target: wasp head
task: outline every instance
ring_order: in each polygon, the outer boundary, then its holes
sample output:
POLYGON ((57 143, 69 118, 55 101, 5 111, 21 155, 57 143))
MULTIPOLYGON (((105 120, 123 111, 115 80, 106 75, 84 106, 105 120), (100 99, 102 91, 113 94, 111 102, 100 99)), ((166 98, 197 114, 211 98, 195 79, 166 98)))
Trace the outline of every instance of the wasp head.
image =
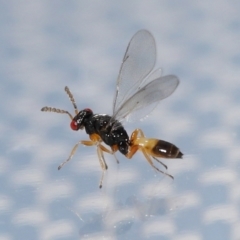
POLYGON ((76 131, 80 129, 83 129, 85 124, 85 120, 92 116, 93 114, 92 110, 87 108, 83 110, 78 113, 72 120, 70 124, 71 129, 76 131))

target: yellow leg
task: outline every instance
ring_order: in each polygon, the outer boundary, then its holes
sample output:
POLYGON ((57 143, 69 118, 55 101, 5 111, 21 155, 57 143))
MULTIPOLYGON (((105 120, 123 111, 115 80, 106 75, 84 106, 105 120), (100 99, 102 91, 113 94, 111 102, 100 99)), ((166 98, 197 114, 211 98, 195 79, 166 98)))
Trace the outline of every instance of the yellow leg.
POLYGON ((104 146, 101 144, 99 144, 99 146, 101 149, 101 150, 110 154, 114 154, 112 153, 114 152, 108 149, 104 146))
POLYGON ((130 147, 128 152, 126 156, 129 159, 131 159, 136 152, 138 151, 139 147, 138 145, 134 145, 135 140, 137 139, 139 134, 142 136, 140 137, 144 137, 144 135, 141 129, 135 129, 132 133, 131 135, 130 142, 132 145, 130 147))
MULTIPOLYGON (((134 145, 134 142, 138 137, 140 134, 140 138, 145 138, 145 136, 142 130, 140 129, 135 129, 132 134, 131 137, 131 141, 134 145)), ((168 168, 167 165, 166 165, 158 159, 155 157, 151 155, 154 159, 160 163, 163 167, 165 167, 166 170, 168 168)), ((133 154, 135 153, 131 154, 131 157, 133 154)))
POLYGON ((78 143, 79 145, 80 143, 86 146, 92 146, 96 145, 96 142, 87 140, 83 140, 78 143))
POLYGON ((146 153, 146 152, 143 148, 141 149, 145 157, 151 166, 159 172, 160 172, 165 175, 170 177, 170 178, 174 179, 172 175, 168 174, 167 173, 160 170, 154 165, 152 161, 150 156, 146 153))
POLYGON ((82 144, 86 146, 92 146, 96 144, 96 143, 92 141, 88 141, 82 140, 84 141, 80 141, 76 144, 75 145, 71 151, 70 155, 69 155, 68 159, 59 165, 58 170, 60 170, 67 162, 71 160, 77 149, 80 143, 81 144, 82 144))
POLYGON ((108 168, 104 157, 102 149, 100 143, 97 147, 97 152, 101 168, 102 168, 102 175, 100 181, 99 188, 102 188, 102 185, 104 177, 105 172, 107 169, 108 168))
POLYGON ((166 168, 164 169, 168 169, 167 165, 166 165, 158 159, 156 157, 152 156, 152 157, 164 167, 166 168))
POLYGON ((118 146, 117 145, 113 145, 112 147, 111 145, 112 153, 114 156, 117 163, 119 164, 119 161, 116 156, 115 153, 116 152, 118 151, 118 146))
MULTIPOLYGON (((84 140, 80 141, 76 144, 75 145, 71 151, 70 155, 69 155, 68 159, 61 164, 59 165, 58 170, 60 170, 65 164, 71 160, 75 153, 79 145, 82 144, 86 146, 93 146, 97 144, 97 142, 87 140, 84 140)), ((113 152, 105 147, 101 144, 98 145, 101 150, 110 154, 113 154, 113 152)))
POLYGON ((129 151, 126 156, 128 159, 131 159, 134 154, 138 151, 139 147, 140 146, 134 145, 130 147, 129 151))
POLYGON ((143 153, 145 157, 151 166, 158 171, 172 178, 173 180, 173 176, 166 173, 158 169, 153 163, 152 158, 159 162, 161 165, 167 169, 167 166, 154 156, 154 153, 151 153, 151 150, 159 140, 155 139, 150 139, 146 138, 142 130, 140 129, 136 129, 132 132, 130 140, 131 146, 130 146, 128 154, 125 156, 130 159, 131 159, 134 154, 139 150, 141 150, 143 153))
MULTIPOLYGON (((101 167, 103 171, 102 170, 102 174, 99 186, 101 189, 103 181, 105 172, 106 171, 108 167, 105 160, 103 153, 104 152, 106 152, 110 154, 114 154, 112 153, 114 152, 108 149, 104 146, 98 142, 96 141, 82 140, 84 141, 80 141, 76 144, 75 145, 71 151, 71 152, 67 160, 61 164, 59 165, 58 170, 60 170, 67 162, 71 160, 75 153, 79 145, 82 144, 86 146, 92 146, 97 145, 97 151, 98 157, 100 164, 101 167)), ((92 136, 91 138, 95 140, 97 140, 97 139, 92 136)))
POLYGON ((131 135, 130 141, 134 141, 137 137, 138 139, 138 135, 140 135, 140 137, 145 137, 143 131, 140 129, 135 129, 131 135))
POLYGON ((111 148, 113 153, 116 153, 114 152, 118 151, 118 146, 117 145, 113 145, 111 148))

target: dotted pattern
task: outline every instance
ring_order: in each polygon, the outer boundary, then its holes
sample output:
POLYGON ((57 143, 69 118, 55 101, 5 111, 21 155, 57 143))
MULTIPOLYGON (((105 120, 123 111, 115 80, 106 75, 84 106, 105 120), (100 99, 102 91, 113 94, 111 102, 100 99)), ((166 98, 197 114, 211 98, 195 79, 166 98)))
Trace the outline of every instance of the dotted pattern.
POLYGON ((1 48, 0 61, 1 86, 0 91, 0 130, 1 134, 0 155, 0 174, 1 178, 0 195, 0 240, 32 239, 37 240, 90 239, 114 239, 213 240, 240 239, 240 203, 239 172, 240 154, 239 145, 240 99, 239 95, 240 57, 239 43, 240 35, 240 3, 232 0, 196 1, 125 1, 118 2, 80 1, 23 1, 12 4, 11 0, 1 5, 0 12, 2 33, 0 37, 1 48), (128 42, 134 33, 141 28, 149 29, 155 37, 158 48, 158 65, 164 68, 164 74, 176 74, 181 80, 180 86, 171 97, 163 101, 149 118, 142 122, 125 124, 129 134, 137 127, 141 128, 148 137, 154 137, 175 143, 185 154, 183 160, 172 160, 164 161, 168 166, 168 172, 175 177, 174 181, 154 171, 139 152, 131 161, 118 154, 120 164, 116 164, 114 157, 105 155, 109 168, 105 176, 103 190, 98 189, 101 172, 95 147, 80 147, 72 160, 58 172, 57 166, 65 160, 76 142, 89 138, 84 132, 74 132, 69 129, 69 117, 65 114, 43 113, 39 110, 46 105, 67 110, 73 114, 73 109, 64 91, 65 84, 71 89, 79 109, 88 107, 97 113, 111 113, 112 102, 116 79, 121 61, 128 42))

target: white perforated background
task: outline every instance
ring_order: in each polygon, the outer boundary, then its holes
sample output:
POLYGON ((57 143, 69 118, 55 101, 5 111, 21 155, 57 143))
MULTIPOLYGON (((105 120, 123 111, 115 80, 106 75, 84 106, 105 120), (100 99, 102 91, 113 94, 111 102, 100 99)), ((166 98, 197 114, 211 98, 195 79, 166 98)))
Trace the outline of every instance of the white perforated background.
POLYGON ((99 1, 93 0, 71 1, 0 1, 0 77, 1 81, 0 94, 0 140, 0 240, 29 240, 110 239, 213 240, 240 239, 240 183, 239 179, 240 161, 240 43, 240 2, 232 0, 194 1, 153 1, 99 1), (179 146, 185 155, 183 160, 173 160, 165 161, 169 166, 168 172, 176 177, 174 182, 154 171, 139 152, 131 161, 118 154, 120 163, 118 166, 112 156, 105 156, 109 167, 102 191, 98 187, 101 172, 95 148, 80 147, 73 159, 61 171, 57 170, 58 165, 67 158, 73 145, 79 140, 88 138, 84 132, 74 132, 70 130, 68 117, 60 114, 43 113, 39 110, 46 105, 53 106, 72 111, 72 107, 63 89, 67 84, 74 94, 79 109, 90 107, 95 112, 111 114, 112 100, 115 88, 115 82, 123 55, 129 40, 135 32, 143 28, 148 29, 155 37, 158 49, 158 66, 162 67, 165 74, 176 74, 181 80, 180 86, 172 96, 162 102, 151 116, 144 121, 125 125, 129 134, 137 127, 142 128, 148 137, 154 137, 169 141, 179 146))

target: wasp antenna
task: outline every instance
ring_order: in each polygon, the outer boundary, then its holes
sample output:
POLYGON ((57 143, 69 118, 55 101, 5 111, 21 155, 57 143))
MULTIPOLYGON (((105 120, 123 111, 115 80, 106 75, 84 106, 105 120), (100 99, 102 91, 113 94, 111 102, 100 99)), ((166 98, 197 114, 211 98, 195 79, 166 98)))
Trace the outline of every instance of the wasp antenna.
POLYGON ((73 118, 71 114, 67 111, 51 107, 48 107, 46 106, 42 108, 41 111, 46 112, 51 112, 60 113, 64 114, 64 113, 69 115, 69 116, 71 119, 72 121, 73 118))
POLYGON ((78 112, 77 106, 75 102, 75 100, 71 92, 67 86, 65 88, 66 93, 68 94, 69 98, 72 103, 75 110, 75 114, 77 115, 79 111, 78 112))

